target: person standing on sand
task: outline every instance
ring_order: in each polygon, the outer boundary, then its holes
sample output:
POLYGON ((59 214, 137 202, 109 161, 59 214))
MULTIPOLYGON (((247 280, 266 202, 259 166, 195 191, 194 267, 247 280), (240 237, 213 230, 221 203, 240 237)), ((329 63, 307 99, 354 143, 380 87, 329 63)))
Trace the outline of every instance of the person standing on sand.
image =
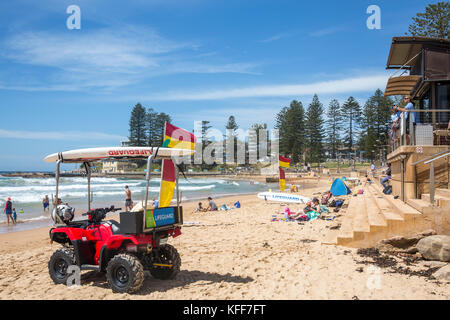
POLYGON ((43 205, 43 209, 45 213, 46 210, 49 211, 49 198, 47 194, 43 199, 42 203, 43 205))
POLYGON ((125 204, 125 210, 127 211, 131 211, 133 204, 131 196, 131 192, 128 186, 125 186, 126 199, 125 204))
POLYGON ((11 199, 12 198, 8 197, 6 202, 5 204, 4 213, 6 214, 7 218, 8 225, 11 218, 12 223, 15 224, 14 220, 12 216, 12 204, 11 199))

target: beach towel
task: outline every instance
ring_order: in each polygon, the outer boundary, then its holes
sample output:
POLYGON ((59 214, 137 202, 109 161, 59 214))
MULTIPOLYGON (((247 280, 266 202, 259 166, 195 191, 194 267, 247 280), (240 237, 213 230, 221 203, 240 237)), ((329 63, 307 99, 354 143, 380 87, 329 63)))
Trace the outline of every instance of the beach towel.
POLYGON ((326 206, 320 205, 321 211, 321 212, 326 213, 330 212, 329 211, 329 210, 326 206))
POLYGON ((311 221, 317 219, 319 216, 321 214, 313 210, 311 211, 310 211, 305 215, 307 216, 309 221, 311 221))

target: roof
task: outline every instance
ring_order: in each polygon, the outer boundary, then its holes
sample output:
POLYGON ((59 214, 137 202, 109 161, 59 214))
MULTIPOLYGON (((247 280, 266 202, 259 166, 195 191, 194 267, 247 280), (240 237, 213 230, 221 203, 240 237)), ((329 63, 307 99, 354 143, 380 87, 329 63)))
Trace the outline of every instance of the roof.
POLYGON ((413 75, 406 76, 401 76, 389 78, 386 87, 385 91, 384 96, 401 95, 410 95, 413 90, 416 86, 418 82, 421 78, 421 76, 413 75))
POLYGON ((386 67, 388 69, 400 69, 404 64, 406 67, 410 67, 416 63, 416 59, 420 58, 418 54, 419 54, 423 46, 430 47, 445 48, 450 49, 450 39, 433 38, 421 37, 393 37, 387 62, 386 67))

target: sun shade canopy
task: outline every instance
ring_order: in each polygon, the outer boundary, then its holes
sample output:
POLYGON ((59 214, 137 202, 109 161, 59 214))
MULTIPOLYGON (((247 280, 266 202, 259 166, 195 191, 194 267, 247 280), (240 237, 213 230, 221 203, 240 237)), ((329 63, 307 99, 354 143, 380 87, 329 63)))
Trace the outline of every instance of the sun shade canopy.
POLYGON ((393 37, 391 46, 386 67, 388 69, 399 69, 403 66, 408 68, 416 64, 420 58, 420 53, 423 47, 427 47, 428 48, 432 47, 445 49, 446 48, 450 48, 450 40, 448 39, 431 38, 423 37, 393 37))
POLYGON ((421 78, 421 76, 413 75, 403 76, 393 77, 388 80, 385 91, 384 96, 401 95, 410 95, 413 90, 421 78))

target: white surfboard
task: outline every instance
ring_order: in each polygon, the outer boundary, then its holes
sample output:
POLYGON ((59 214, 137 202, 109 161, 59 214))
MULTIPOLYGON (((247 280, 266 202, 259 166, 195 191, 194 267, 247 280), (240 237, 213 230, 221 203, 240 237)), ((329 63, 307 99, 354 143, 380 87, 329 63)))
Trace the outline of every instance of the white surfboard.
POLYGON ((272 201, 284 202, 295 203, 302 203, 304 204, 311 200, 310 198, 294 194, 285 193, 267 192, 257 193, 258 198, 265 200, 272 201))
POLYGON ((96 148, 80 149, 51 154, 43 159, 47 162, 55 162, 60 159, 64 162, 78 162, 95 161, 107 159, 134 158, 147 158, 151 155, 157 153, 156 157, 158 158, 179 157, 194 154, 193 150, 171 148, 143 147, 102 147, 100 148, 96 148))

